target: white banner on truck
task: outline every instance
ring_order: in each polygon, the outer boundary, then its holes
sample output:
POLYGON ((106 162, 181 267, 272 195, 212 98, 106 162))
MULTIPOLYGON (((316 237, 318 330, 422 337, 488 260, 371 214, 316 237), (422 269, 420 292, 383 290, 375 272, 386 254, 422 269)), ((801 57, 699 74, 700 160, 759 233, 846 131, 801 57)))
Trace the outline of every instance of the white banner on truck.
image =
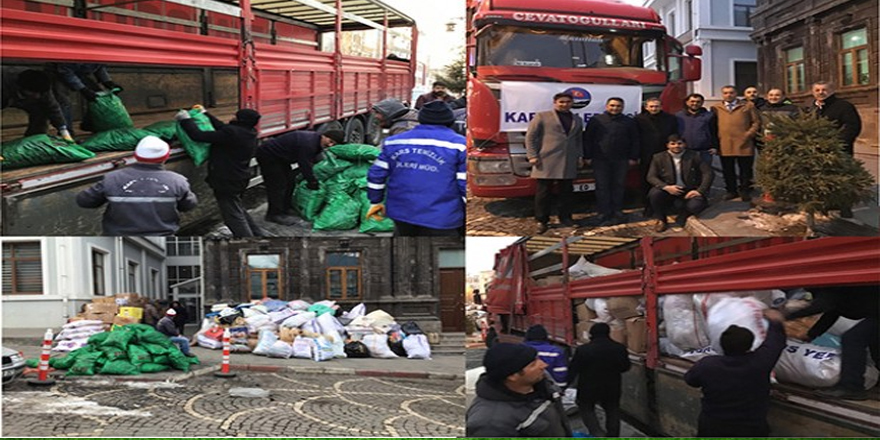
POLYGON ((553 109, 553 96, 558 93, 567 91, 575 97, 572 111, 583 118, 586 123, 592 115, 601 113, 605 111, 605 103, 608 98, 615 97, 623 98, 625 104, 624 113, 633 116, 641 111, 642 90, 639 86, 585 84, 540 82, 501 82, 501 131, 526 131, 529 123, 536 113, 553 109))

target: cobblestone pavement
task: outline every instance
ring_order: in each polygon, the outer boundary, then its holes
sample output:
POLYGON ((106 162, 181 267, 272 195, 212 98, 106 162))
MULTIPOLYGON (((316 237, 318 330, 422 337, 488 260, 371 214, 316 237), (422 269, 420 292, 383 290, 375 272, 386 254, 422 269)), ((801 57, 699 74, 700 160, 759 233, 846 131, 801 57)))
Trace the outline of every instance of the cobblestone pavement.
POLYGON ((239 372, 236 378, 223 380, 206 374, 180 384, 165 382, 117 382, 106 380, 64 380, 49 388, 32 388, 21 379, 3 387, 3 437, 15 436, 210 437, 236 437, 294 436, 317 437, 352 436, 383 437, 447 437, 464 435, 465 385, 460 381, 444 380, 362 377, 358 376, 239 372), (260 388, 270 392, 269 397, 231 397, 231 388, 260 388))

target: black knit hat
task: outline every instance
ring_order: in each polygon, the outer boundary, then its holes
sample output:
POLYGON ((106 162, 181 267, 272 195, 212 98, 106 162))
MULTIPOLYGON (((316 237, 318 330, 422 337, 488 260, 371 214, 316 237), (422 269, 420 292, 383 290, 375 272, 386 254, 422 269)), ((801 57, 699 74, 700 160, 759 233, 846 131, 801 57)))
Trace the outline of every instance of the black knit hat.
POLYGON ((725 355, 732 356, 736 356, 745 354, 749 352, 754 341, 754 334, 748 329, 734 325, 730 325, 722 334, 720 340, 721 347, 725 355))
POLYGON ((237 111, 235 115, 235 120, 239 122, 242 126, 243 125, 251 127, 255 127, 258 123, 261 117, 261 116, 256 110, 244 108, 237 111))
POLYGON ((441 100, 434 100, 422 106, 418 113, 418 120, 420 124, 431 125, 451 126, 455 121, 455 116, 450 106, 441 100))
POLYGON ((525 335, 525 341, 545 341, 548 337, 548 333, 543 325, 537 324, 539 325, 534 325, 529 328, 528 329, 525 335))
POLYGON ((536 360, 538 354, 536 350, 529 346, 521 344, 503 343, 497 343, 487 350, 483 360, 487 378, 496 382, 502 382, 509 376, 520 371, 527 365, 536 360))
POLYGON ((591 338, 596 338, 594 337, 601 336, 608 337, 610 333, 610 326, 605 323, 596 323, 590 327, 589 331, 591 338))
POLYGON ((327 137, 334 141, 337 144, 341 144, 345 142, 345 132, 341 130, 335 129, 329 129, 322 133, 322 135, 327 137))

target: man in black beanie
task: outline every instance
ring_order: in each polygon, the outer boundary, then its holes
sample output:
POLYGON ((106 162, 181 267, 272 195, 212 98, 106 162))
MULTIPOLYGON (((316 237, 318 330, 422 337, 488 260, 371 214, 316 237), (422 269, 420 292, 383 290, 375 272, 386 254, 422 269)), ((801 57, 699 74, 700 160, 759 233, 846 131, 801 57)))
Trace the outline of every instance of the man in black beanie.
POLYGON ((590 329, 590 343, 579 346, 576 350, 569 368, 568 384, 574 384, 577 378, 577 403, 583 421, 592 437, 618 437, 620 430, 620 416, 619 405, 621 394, 621 374, 629 370, 631 364, 625 346, 610 339, 610 327, 604 323, 596 323, 590 329), (595 404, 601 405, 606 415, 605 432, 601 430, 595 411, 595 404))
POLYGON ((466 146, 464 137, 456 133, 450 128, 455 121, 452 109, 443 101, 431 101, 418 112, 420 125, 404 133, 389 137, 382 143, 382 151, 368 172, 368 197, 372 205, 369 209, 366 217, 380 220, 386 215, 395 221, 395 236, 460 236, 460 228, 464 225, 466 194, 466 146))
POLYGON ((483 362, 486 371, 479 379, 476 386, 476 397, 467 411, 466 420, 466 437, 572 437, 572 432, 561 401, 561 391, 545 373, 546 364, 537 357, 538 353, 534 348, 522 344, 498 343, 486 352, 483 362))
POLYGON ((174 116, 183 129, 193 141, 210 143, 211 147, 208 162, 208 174, 206 180, 213 191, 224 222, 232 232, 235 238, 260 236, 264 234, 242 204, 242 198, 250 179, 250 162, 257 146, 257 132, 256 128, 261 116, 255 109, 241 109, 237 111, 234 118, 227 125, 208 112, 199 104, 192 108, 200 110, 208 117, 215 131, 201 131, 186 110, 181 110, 174 116))
POLYGON ((256 149, 256 158, 261 170, 269 204, 265 220, 284 225, 294 225, 297 221, 292 215, 292 201, 296 176, 301 172, 309 190, 318 190, 320 185, 313 171, 314 164, 320 160, 323 149, 344 143, 345 133, 341 130, 330 129, 322 133, 304 130, 290 132, 266 141, 256 149), (290 167, 294 162, 298 165, 296 171, 290 167))
POLYGON ((779 311, 767 308, 763 313, 770 323, 765 342, 754 351, 749 351, 755 338, 750 330, 732 324, 722 333, 720 343, 724 354, 720 356, 711 356, 701 359, 685 374, 684 379, 689 386, 702 388, 702 406, 698 422, 698 437, 767 437, 770 433, 767 417, 770 401, 770 374, 785 347, 786 336, 782 325, 783 317, 779 311))

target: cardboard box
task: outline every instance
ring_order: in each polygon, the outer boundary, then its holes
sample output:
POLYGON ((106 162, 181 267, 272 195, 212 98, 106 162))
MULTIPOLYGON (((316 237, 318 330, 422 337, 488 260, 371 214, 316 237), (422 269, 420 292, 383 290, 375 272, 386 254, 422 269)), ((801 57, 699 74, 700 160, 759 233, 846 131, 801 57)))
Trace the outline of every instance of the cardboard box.
POLYGON ((91 303, 85 305, 85 313, 101 314, 105 314, 116 315, 118 312, 118 306, 114 303, 91 303))
POLYGON ((118 315, 114 317, 112 322, 114 326, 122 326, 130 324, 134 324, 139 322, 139 320, 134 318, 118 315))
POLYGON ((115 318, 115 314, 109 313, 88 313, 88 312, 82 315, 85 320, 98 320, 103 322, 106 324, 112 324, 115 318))
POLYGON ((556 276, 551 276, 540 279, 536 281, 536 284, 541 287, 546 286, 562 284, 563 282, 563 276, 560 275, 556 276))
POLYGON ((143 318, 143 308, 127 306, 122 306, 124 307, 119 307, 118 315, 121 316, 134 319, 139 323, 143 318))
POLYGON ((814 315, 783 322, 786 335, 788 338, 792 338, 803 341, 808 339, 807 333, 810 328, 820 319, 821 315, 814 315))
POLYGON ((115 295, 115 301, 117 305, 122 306, 126 306, 130 304, 130 302, 137 302, 140 298, 137 293, 120 293, 115 295))
POLYGON ((581 321, 576 324, 576 331, 575 338, 579 344, 588 343, 590 338, 589 331, 590 329, 595 323, 591 321, 581 321))
POLYGON ((580 322, 589 321, 596 318, 597 316, 595 312, 587 307, 585 303, 579 303, 575 308, 579 323, 580 322))
POLYGON ((115 297, 109 297, 97 296, 92 298, 92 303, 99 304, 103 303, 106 304, 116 304, 115 297))
POLYGON ((627 346, 628 350, 634 353, 646 353, 647 332, 646 319, 643 317, 635 317, 626 320, 626 330, 627 346))
POLYGON ((614 341, 622 344, 626 346, 627 344, 627 335, 625 326, 619 326, 611 325, 610 338, 614 341))
POLYGON ((639 303, 638 297, 627 296, 625 297, 612 297, 607 300, 607 309, 610 315, 611 315, 616 319, 624 320, 641 315, 637 310, 639 303))

